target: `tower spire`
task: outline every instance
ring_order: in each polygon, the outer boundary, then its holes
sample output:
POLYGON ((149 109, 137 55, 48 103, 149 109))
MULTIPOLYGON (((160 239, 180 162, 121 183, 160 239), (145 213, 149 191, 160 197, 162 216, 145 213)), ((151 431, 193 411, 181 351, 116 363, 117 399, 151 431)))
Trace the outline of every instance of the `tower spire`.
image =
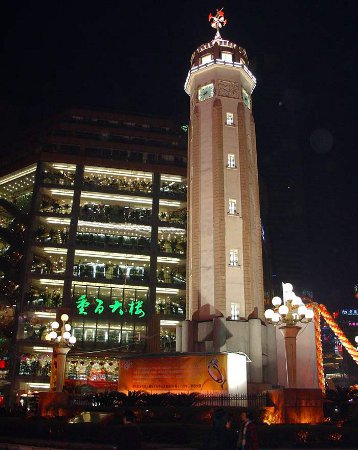
POLYGON ((222 7, 219 11, 217 8, 215 15, 209 14, 209 19, 208 19, 211 25, 215 30, 216 28, 216 33, 214 39, 214 40, 218 40, 221 39, 220 30, 222 27, 226 25, 227 21, 224 16, 223 8, 222 7))

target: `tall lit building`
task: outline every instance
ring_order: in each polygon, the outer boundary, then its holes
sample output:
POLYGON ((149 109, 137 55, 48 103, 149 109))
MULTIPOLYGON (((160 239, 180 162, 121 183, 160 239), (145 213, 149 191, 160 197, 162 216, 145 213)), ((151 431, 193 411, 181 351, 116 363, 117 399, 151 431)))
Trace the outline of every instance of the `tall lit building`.
POLYGON ((135 115, 125 115, 103 110, 75 109, 55 118, 44 128, 22 143, 2 171, 0 185, 4 211, 3 229, 8 229, 17 210, 25 220, 23 271, 20 276, 20 288, 11 300, 16 306, 17 335, 11 350, 10 378, 12 390, 20 394, 30 389, 48 390, 52 348, 43 340, 49 324, 64 312, 68 314, 77 343, 68 356, 66 382, 68 386, 90 381, 99 386, 105 381, 107 389, 116 386, 117 366, 115 358, 122 353, 172 351, 175 347, 175 325, 185 317, 186 197, 186 133, 175 123, 169 120, 135 115))
POLYGON ((222 11, 217 11, 217 15, 208 17, 217 32, 214 39, 196 49, 191 58, 191 65, 185 85, 185 90, 190 97, 190 118, 188 174, 188 220, 187 319, 177 331, 177 349, 183 351, 241 351, 250 356, 248 383, 259 385, 276 382, 276 341, 274 327, 263 324, 264 302, 260 211, 255 128, 252 112, 252 95, 256 82, 255 78, 248 68, 248 59, 245 49, 221 37, 219 30, 226 22, 222 11))

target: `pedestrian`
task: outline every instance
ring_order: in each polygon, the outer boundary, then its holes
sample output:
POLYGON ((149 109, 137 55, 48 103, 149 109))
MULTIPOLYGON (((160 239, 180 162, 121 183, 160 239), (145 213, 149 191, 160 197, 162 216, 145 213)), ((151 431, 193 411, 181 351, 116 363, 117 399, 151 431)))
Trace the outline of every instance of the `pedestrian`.
POLYGON ((134 412, 130 410, 125 410, 123 417, 123 425, 120 431, 118 449, 123 450, 141 450, 142 446, 142 436, 141 431, 139 427, 135 422, 135 416, 134 412))
POLYGON ((213 415, 212 427, 210 431, 207 436, 205 436, 201 450, 235 450, 237 441, 237 435, 235 431, 231 427, 231 422, 227 413, 224 409, 220 408, 215 411, 213 415))
POLYGON ((237 444, 237 450, 259 450, 258 444, 257 429, 255 424, 253 421, 253 417, 251 412, 245 410, 241 413, 241 417, 242 423, 240 428, 239 437, 237 444))

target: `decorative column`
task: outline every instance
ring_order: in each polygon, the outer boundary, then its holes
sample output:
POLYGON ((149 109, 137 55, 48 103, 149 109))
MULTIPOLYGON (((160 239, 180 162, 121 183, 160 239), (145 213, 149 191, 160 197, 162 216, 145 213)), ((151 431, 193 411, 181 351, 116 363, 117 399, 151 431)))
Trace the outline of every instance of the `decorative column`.
POLYGON ((67 354, 71 348, 68 347, 63 347, 54 345, 53 352, 51 372, 50 391, 53 392, 62 392, 64 383, 65 373, 66 360, 67 354))
POLYGON ((288 388, 295 388, 296 386, 296 338, 298 334, 302 327, 296 326, 283 326, 279 328, 283 335, 285 340, 286 362, 287 374, 288 388))
POLYGON ((45 337, 46 341, 54 343, 53 348, 53 354, 51 368, 50 388, 50 392, 62 392, 64 383, 65 375, 66 357, 70 349, 76 342, 76 338, 70 332, 72 328, 68 321, 70 317, 66 314, 61 314, 62 327, 60 328, 59 322, 55 321, 51 324, 51 330, 45 337))

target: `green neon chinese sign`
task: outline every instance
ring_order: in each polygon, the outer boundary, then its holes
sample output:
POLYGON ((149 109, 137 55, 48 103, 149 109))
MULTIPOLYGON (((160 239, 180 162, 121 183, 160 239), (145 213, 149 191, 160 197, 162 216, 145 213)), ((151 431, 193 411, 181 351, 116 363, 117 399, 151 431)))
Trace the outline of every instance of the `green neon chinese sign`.
MULTIPOLYGON (((113 303, 108 306, 112 314, 123 316, 124 314, 128 314, 131 316, 137 316, 140 318, 144 317, 146 314, 142 307, 144 302, 140 300, 131 300, 128 305, 128 310, 126 313, 123 308, 123 302, 116 300, 112 300, 113 303)), ((85 294, 82 294, 76 302, 76 305, 79 315, 88 315, 88 309, 93 310, 94 314, 101 315, 105 310, 104 301, 100 299, 96 298, 95 300, 95 304, 91 304, 88 300, 85 294)))

